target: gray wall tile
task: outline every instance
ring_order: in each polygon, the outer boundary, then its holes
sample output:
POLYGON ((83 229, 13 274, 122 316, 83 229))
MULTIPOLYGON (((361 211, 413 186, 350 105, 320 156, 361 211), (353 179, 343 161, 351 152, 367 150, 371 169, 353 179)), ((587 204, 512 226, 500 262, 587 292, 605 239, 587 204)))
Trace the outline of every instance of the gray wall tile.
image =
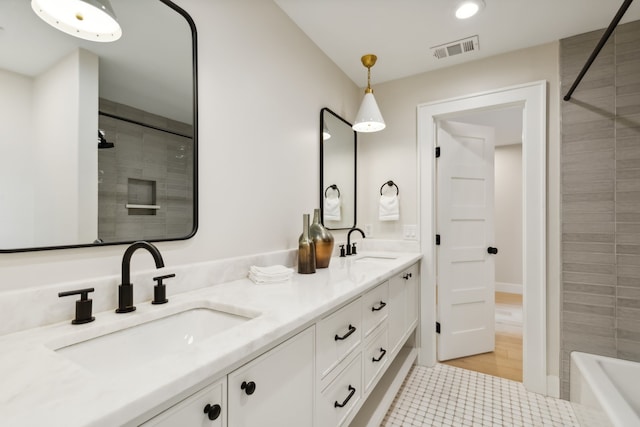
MULTIPOLYGON (((619 25, 614 33, 576 91, 571 102, 562 102, 561 183, 562 205, 561 378, 561 397, 569 397, 570 352, 575 350, 640 361, 640 72, 640 21, 619 25)), ((563 90, 567 90, 603 32, 596 31, 562 40, 560 44, 560 72, 563 90)))

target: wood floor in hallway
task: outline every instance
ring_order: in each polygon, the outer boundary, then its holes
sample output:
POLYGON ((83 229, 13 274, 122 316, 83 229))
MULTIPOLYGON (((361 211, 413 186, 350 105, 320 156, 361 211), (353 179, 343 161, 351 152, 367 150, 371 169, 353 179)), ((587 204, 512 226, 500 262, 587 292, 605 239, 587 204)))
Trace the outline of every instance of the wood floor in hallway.
POLYGON ((450 360, 441 363, 512 380, 522 382, 522 324, 518 324, 518 317, 521 323, 522 301, 522 295, 496 292, 496 324, 495 351, 487 353, 450 360), (500 312, 507 315, 501 317, 500 312), (509 320, 510 314, 513 320, 509 320))

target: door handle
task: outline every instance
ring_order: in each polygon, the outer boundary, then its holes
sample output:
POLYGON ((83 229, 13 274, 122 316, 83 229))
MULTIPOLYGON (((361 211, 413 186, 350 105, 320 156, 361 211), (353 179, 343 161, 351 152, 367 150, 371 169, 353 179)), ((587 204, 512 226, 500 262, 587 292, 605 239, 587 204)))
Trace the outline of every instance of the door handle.
POLYGON ((487 252, 490 254, 494 254, 494 255, 498 253, 498 249, 494 247, 488 247, 487 252))

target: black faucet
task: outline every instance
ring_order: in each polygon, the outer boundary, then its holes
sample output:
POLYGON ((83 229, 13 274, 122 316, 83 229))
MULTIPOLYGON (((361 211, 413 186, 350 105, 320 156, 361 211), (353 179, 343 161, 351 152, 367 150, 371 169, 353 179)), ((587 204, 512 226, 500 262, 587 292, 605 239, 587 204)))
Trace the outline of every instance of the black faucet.
POLYGON ((356 231, 360 232, 363 238, 366 238, 365 234, 361 229, 354 227, 352 228, 351 228, 347 235, 346 255, 354 255, 357 253, 356 250, 355 243, 351 244, 350 238, 352 231, 356 231))
POLYGON ((123 256, 122 263, 122 272, 121 283, 118 288, 118 298, 119 296, 118 307, 115 313, 126 313, 136 310, 136 308, 133 304, 133 285, 130 280, 130 263, 133 253, 138 249, 143 248, 150 252, 154 259, 155 260, 156 268, 160 268, 164 267, 164 262, 162 256, 156 246, 146 241, 138 241, 130 245, 126 250, 123 256))

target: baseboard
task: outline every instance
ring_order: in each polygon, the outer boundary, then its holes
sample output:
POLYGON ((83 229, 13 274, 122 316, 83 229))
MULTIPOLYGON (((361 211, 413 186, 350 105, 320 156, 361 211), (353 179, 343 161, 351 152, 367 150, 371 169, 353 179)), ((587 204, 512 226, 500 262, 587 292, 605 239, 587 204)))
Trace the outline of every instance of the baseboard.
POLYGON ((548 375, 547 378, 547 396, 558 398, 560 397, 560 381, 559 376, 552 375, 548 375))
POLYGON ((495 291, 500 292, 510 293, 517 294, 523 294, 523 287, 521 284, 517 284, 501 282, 496 282, 495 285, 495 291))

